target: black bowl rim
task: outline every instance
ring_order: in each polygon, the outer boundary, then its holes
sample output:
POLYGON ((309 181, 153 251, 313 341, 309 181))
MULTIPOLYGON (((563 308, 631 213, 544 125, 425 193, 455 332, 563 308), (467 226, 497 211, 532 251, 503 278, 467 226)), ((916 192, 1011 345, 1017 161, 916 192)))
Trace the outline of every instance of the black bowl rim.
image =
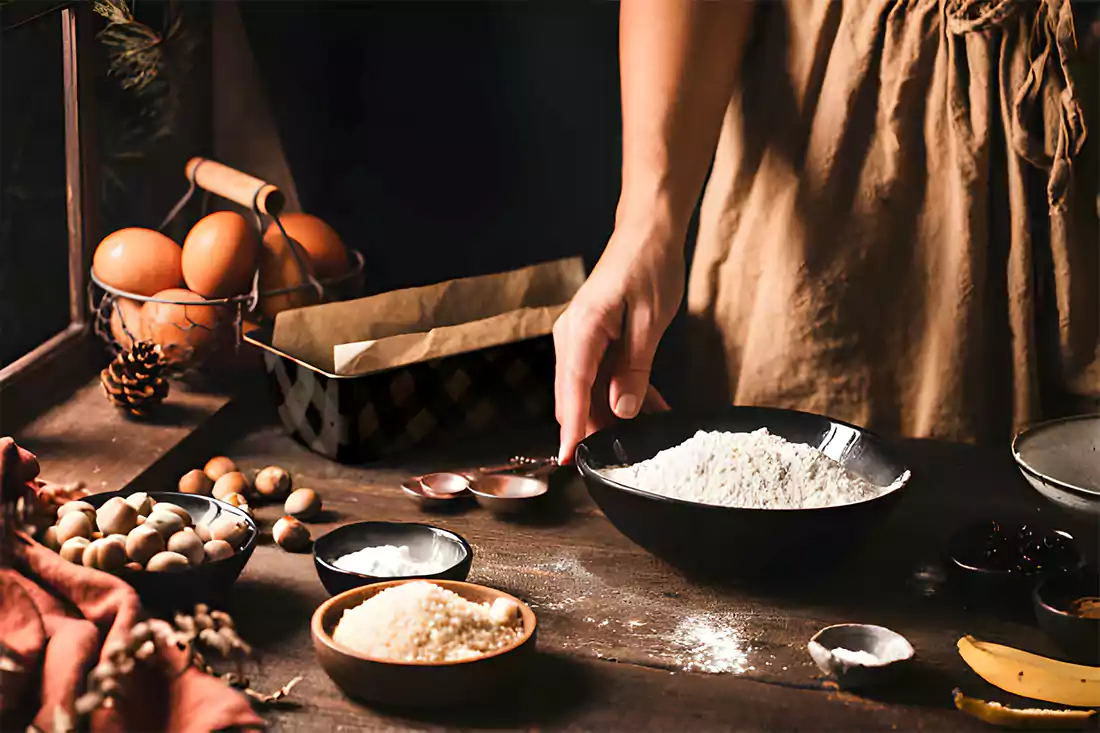
POLYGON ((1013 437, 1010 448, 1015 462, 1022 472, 1032 477, 1092 501, 1100 501, 1100 493, 1086 488, 1065 482, 1039 471, 1033 467, 1024 459, 1019 450, 1022 442, 1034 436, 1040 432, 1068 423, 1082 421, 1095 421, 1100 420, 1100 413, 1082 414, 1040 422, 1022 430, 1013 437))
POLYGON ((1087 564, 1077 568, 1077 572, 1062 573, 1042 578, 1032 590, 1032 596, 1035 604, 1045 612, 1064 618, 1092 625, 1100 626, 1100 619, 1091 619, 1075 615, 1052 605, 1043 597, 1043 593, 1051 582, 1064 582, 1069 579, 1091 572, 1087 564))
POLYGON ((469 560, 472 564, 474 552, 472 547, 466 539, 454 531, 431 524, 419 522, 399 522, 380 520, 363 520, 340 525, 313 541, 312 553, 315 561, 326 569, 339 574, 369 580, 371 584, 401 580, 446 580, 442 576, 469 560), (438 573, 414 576, 375 576, 354 572, 337 567, 318 555, 318 548, 327 539, 348 528, 363 525, 380 525, 405 528, 418 527, 429 529, 447 536, 463 548, 465 555, 457 561, 438 573))
MULTIPOLYGON (((968 563, 959 557, 958 545, 969 531, 985 524, 987 520, 975 520, 954 533, 948 541, 948 558, 955 567, 966 572, 994 577, 1028 578, 1038 580, 1078 571, 1086 565, 1086 560, 1078 547, 1076 538, 1069 531, 1046 525, 1038 525, 1047 534, 1060 534, 1069 539, 1071 548, 1077 559, 1073 565, 1065 566, 1048 572, 1040 571, 1024 572, 984 567, 968 563)), ((1011 526, 1022 526, 1029 523, 1014 520, 1011 526)), ((998 520, 988 520, 989 522, 996 521, 1001 524, 1007 524, 998 520)))
POLYGON ((443 579, 411 578, 402 578, 373 583, 349 589, 331 597, 320 604, 311 616, 310 628, 312 636, 333 651, 343 656, 370 663, 400 667, 425 668, 457 667, 481 662, 516 651, 531 641, 535 636, 538 629, 538 617, 527 603, 511 594, 493 587, 469 582, 443 579), (367 656, 338 643, 324 628, 323 617, 329 608, 345 597, 375 589, 379 591, 407 583, 424 581, 433 583, 446 590, 450 590, 465 598, 459 591, 466 586, 486 590, 515 602, 521 609, 524 629, 521 637, 512 644, 484 655, 462 660, 435 662, 411 662, 367 656), (526 620, 529 613, 532 625, 527 629, 526 620))
POLYGON ((749 409, 759 412, 823 419, 856 431, 864 439, 868 439, 880 452, 901 469, 891 488, 876 496, 858 501, 816 508, 780 508, 734 507, 688 501, 658 494, 617 482, 601 474, 589 465, 588 460, 590 449, 587 443, 590 438, 623 430, 640 430, 636 426, 659 420, 662 416, 670 413, 655 413, 641 416, 628 423, 620 423, 592 434, 579 443, 575 452, 574 459, 580 472, 585 478, 640 497, 676 505, 742 514, 749 513, 774 516, 779 513, 804 514, 841 510, 868 505, 897 495, 910 485, 912 477, 911 469, 891 452, 883 438, 873 431, 824 415, 780 408, 749 406, 732 406, 723 410, 700 413, 694 416, 700 420, 716 419, 741 409, 749 409))
MULTIPOLYGON (((187 568, 178 574, 184 574, 230 562, 239 557, 251 553, 258 542, 260 534, 259 526, 254 519, 240 508, 206 495, 164 491, 144 492, 117 490, 91 494, 80 500, 92 502, 88 499, 94 499, 98 501, 102 496, 102 503, 116 496, 123 498, 135 493, 145 493, 156 500, 161 501, 157 496, 169 496, 195 498, 211 502, 229 512, 246 520, 252 530, 249 540, 234 555, 212 562, 205 562, 199 566, 187 568)), ((118 575, 141 575, 149 571, 140 571, 122 568, 118 575)), ((171 503, 171 499, 163 499, 171 503)))

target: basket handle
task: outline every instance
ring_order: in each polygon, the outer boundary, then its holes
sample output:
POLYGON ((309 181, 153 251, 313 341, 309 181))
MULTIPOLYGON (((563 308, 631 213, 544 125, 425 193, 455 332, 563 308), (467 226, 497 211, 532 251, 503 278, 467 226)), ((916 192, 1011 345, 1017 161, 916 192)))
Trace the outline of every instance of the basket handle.
POLYGON ((193 157, 187 163, 185 169, 186 176, 199 187, 249 209, 254 208, 263 214, 278 215, 285 204, 285 197, 276 186, 212 160, 200 157, 193 157))

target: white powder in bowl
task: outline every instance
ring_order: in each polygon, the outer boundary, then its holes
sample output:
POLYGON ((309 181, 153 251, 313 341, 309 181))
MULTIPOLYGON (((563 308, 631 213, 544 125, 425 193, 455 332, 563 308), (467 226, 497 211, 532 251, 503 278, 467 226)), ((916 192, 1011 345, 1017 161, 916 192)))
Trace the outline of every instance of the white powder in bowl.
POLYGON ((440 574, 454 563, 439 557, 437 552, 425 560, 414 559, 408 547, 402 546, 383 545, 383 546, 368 547, 343 555, 332 562, 333 566, 346 571, 370 576, 391 578, 440 574))
POLYGON ((669 497, 698 503, 728 507, 778 509, 819 508, 852 503, 872 498, 887 491, 854 474, 816 448, 803 444, 790 442, 762 428, 749 433, 700 431, 683 443, 660 452, 650 459, 629 466, 606 468, 599 471, 606 477, 624 485, 669 497))
POLYGON ((472 602, 453 592, 428 581, 413 581, 385 589, 357 606, 344 612, 333 634, 334 642, 370 657, 405 662, 451 662, 471 659, 499 650, 516 642, 522 635, 523 627, 519 606, 507 599, 497 599, 493 604, 472 602))

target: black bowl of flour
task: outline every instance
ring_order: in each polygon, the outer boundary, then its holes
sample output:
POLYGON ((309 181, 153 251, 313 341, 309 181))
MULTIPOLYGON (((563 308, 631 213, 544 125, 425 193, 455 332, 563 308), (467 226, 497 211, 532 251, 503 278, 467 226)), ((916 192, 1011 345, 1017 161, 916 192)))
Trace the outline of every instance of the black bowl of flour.
POLYGON ((641 416, 587 437, 576 450, 576 463, 591 496, 609 520, 625 536, 653 554, 678 567, 728 581, 748 581, 822 569, 834 563, 871 528, 881 523, 899 500, 909 480, 909 472, 884 441, 869 431, 820 415, 763 407, 733 407, 707 415, 670 412, 641 416), (688 440, 699 431, 751 432, 761 428, 790 442, 813 446, 855 475, 882 489, 871 498, 815 508, 743 508, 701 503, 656 493, 615 481, 602 472, 611 467, 637 464, 688 440))

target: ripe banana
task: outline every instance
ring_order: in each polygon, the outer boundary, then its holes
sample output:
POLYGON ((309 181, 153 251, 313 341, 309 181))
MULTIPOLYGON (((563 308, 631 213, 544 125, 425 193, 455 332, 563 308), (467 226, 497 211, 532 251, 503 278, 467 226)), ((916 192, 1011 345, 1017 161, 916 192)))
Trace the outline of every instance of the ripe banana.
POLYGON ((988 682, 1003 690, 1024 697, 1071 706, 1088 707, 1100 707, 1100 668, 1063 662, 1002 645, 979 641, 968 635, 960 639, 957 644, 960 655, 972 670, 988 682))
POLYGON ((1003 727, 1023 729, 1079 729, 1096 713, 1092 710, 1069 710, 1023 709, 1007 707, 995 702, 990 702, 968 697, 956 688, 953 693, 955 706, 959 710, 986 722, 1003 727))

